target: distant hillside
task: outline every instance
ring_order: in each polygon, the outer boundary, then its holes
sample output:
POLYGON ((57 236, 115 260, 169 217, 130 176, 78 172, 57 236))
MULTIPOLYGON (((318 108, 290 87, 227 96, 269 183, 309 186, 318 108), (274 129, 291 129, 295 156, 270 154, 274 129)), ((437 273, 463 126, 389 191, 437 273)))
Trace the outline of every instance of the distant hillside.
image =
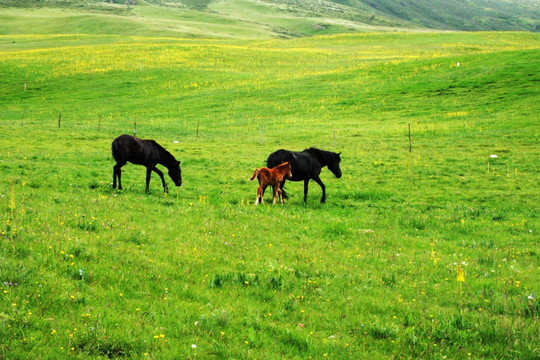
MULTIPOLYGON (((430 28, 439 30, 492 31, 504 30, 535 31, 540 30, 540 0, 394 0, 259 0, 263 2, 275 5, 285 12, 308 17, 326 17, 341 18, 373 25, 409 26, 430 28)), ((163 5, 181 5, 198 9, 212 9, 212 3, 224 1, 210 0, 147 0, 148 2, 163 5)))
POLYGON ((268 3, 279 4, 290 12, 311 16, 326 16, 330 15, 356 21, 364 22, 370 24, 380 24, 382 18, 386 25, 390 24, 400 27, 422 27, 439 30, 488 31, 540 31, 540 0, 396 0, 262 0, 268 3))
POLYGON ((0 34, 61 33, 84 33, 173 36, 178 37, 245 38, 297 37, 363 31, 404 31, 447 30, 470 31, 540 31, 540 0, 326 0, 77 0, 0 0, 0 34))
POLYGON ((536 31, 540 30, 540 0, 411 0, 403 1, 399 0, 331 0, 335 2, 344 4, 362 11, 367 7, 375 12, 400 22, 404 21, 421 26, 433 29, 446 30, 464 30, 468 31, 487 30, 505 30, 536 31))

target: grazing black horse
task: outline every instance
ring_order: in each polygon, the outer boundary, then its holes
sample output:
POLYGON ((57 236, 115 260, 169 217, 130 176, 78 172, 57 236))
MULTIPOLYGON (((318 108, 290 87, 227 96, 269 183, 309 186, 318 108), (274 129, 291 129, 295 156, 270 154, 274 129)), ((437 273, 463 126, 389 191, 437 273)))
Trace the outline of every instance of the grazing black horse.
POLYGON ((176 186, 181 186, 182 182, 181 173, 180 162, 175 159, 174 156, 153 140, 142 140, 129 135, 124 134, 116 138, 112 143, 112 154, 117 163, 114 167, 113 178, 113 188, 116 188, 116 179, 118 178, 119 189, 122 190, 121 179, 121 168, 128 161, 134 164, 143 165, 147 168, 146 183, 146 192, 149 192, 149 184, 152 171, 156 172, 161 178, 165 193, 169 192, 163 174, 155 165, 160 164, 168 168, 168 174, 174 182, 176 186))
MULTIPOLYGON (((281 149, 270 154, 267 160, 267 167, 272 168, 284 162, 290 162, 292 170, 292 178, 287 179, 293 181, 304 181, 304 202, 307 202, 307 197, 309 180, 312 179, 322 188, 322 195, 321 202, 325 203, 326 197, 325 190, 325 186, 322 182, 319 176, 322 168, 325 166, 338 178, 342 177, 342 173, 339 165, 341 160, 340 153, 335 153, 314 148, 310 148, 301 152, 297 152, 281 149)), ((281 186, 284 198, 288 198, 283 189, 285 183, 285 179, 281 186)))

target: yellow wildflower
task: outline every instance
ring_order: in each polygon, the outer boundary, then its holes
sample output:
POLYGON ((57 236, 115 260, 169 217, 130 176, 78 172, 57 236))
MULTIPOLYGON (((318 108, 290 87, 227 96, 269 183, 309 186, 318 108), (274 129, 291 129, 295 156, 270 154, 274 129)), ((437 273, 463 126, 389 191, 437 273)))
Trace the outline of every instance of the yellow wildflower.
POLYGON ((460 265, 457 270, 457 281, 460 282, 465 282, 464 271, 462 267, 460 265))

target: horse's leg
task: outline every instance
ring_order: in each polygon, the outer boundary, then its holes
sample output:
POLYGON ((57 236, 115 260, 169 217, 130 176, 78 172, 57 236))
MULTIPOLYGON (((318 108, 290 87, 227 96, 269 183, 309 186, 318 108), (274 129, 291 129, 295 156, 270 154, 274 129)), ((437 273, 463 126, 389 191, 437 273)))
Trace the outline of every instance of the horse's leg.
POLYGON ((280 202, 282 204, 284 204, 283 197, 283 192, 280 186, 277 186, 280 202))
POLYGON ((325 191, 325 186, 319 177, 318 176, 313 178, 313 180, 318 184, 319 184, 322 190, 322 194, 321 203, 325 203, 326 196, 325 191))
POLYGON ((284 189, 284 187, 286 179, 284 178, 280 184, 280 188, 282 196, 284 195, 282 194, 285 194, 285 198, 287 198, 287 196, 283 189, 284 189))
POLYGON ((117 181, 116 181, 118 177, 118 186, 119 190, 122 190, 121 179, 121 168, 124 164, 117 163, 114 167, 113 170, 113 189, 117 188, 116 187, 117 181))
POLYGON ((273 187, 273 204, 276 204, 276 199, 278 194, 279 184, 274 184, 273 187))
POLYGON ((304 180, 304 202, 307 202, 307 198, 308 190, 309 180, 311 179, 308 179, 304 180))
POLYGON ((148 193, 149 191, 149 185, 151 177, 152 168, 151 167, 147 167, 146 178, 146 185, 145 192, 148 193))
MULTIPOLYGON (((165 181, 164 177, 163 172, 158 169, 158 168, 154 166, 152 170, 157 173, 160 177, 162 181, 162 183, 164 190, 165 193, 168 193, 168 188, 165 181)), ((148 189, 148 185, 149 179, 147 176, 147 187, 148 189)))

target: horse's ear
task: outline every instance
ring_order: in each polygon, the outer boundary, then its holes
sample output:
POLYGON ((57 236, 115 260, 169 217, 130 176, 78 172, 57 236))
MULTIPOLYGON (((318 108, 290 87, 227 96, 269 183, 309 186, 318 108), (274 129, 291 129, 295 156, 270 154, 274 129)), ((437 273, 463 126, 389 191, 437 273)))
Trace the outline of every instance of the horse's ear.
POLYGON ((181 161, 177 161, 177 164, 180 165, 181 163, 181 161))
POLYGON ((336 155, 340 156, 341 154, 341 152, 340 152, 336 155))

